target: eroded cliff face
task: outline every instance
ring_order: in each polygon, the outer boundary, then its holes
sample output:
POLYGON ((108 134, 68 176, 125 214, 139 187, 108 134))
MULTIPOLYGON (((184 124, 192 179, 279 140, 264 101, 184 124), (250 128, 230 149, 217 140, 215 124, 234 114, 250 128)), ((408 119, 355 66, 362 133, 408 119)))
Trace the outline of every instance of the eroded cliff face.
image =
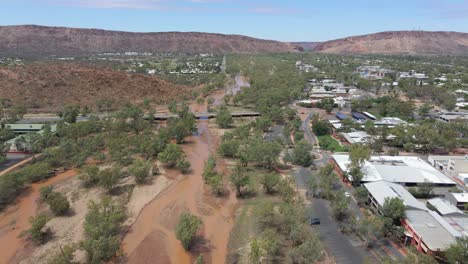
POLYGON ((26 25, 24 26, 6 26, 0 27, 0 55, 39 56, 46 56, 55 55, 59 56, 72 55, 83 55, 107 52, 123 52, 127 51, 138 52, 167 52, 190 53, 249 53, 272 52, 293 52, 298 49, 295 45, 282 42, 258 39, 237 35, 228 35, 192 32, 135 33, 94 29, 85 29, 26 25))
POLYGON ((396 31, 392 32, 384 32, 367 35, 350 37, 341 39, 324 42, 315 47, 314 51, 326 53, 343 54, 436 54, 459 55, 468 55, 468 33, 450 32, 405 31, 396 31))

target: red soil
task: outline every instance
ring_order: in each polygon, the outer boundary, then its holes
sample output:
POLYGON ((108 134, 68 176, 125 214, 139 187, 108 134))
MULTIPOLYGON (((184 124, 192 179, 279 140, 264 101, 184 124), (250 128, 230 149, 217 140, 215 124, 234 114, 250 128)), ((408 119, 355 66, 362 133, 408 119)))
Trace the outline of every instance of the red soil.
MULTIPOLYGON (((202 176, 205 161, 216 148, 220 140, 209 133, 207 122, 199 122, 199 135, 188 138, 188 144, 184 145, 184 150, 191 164, 192 172, 186 176, 178 175, 182 179, 151 202, 144 208, 123 241, 123 250, 127 254, 129 263, 155 263, 149 256, 168 256, 169 263, 191 263, 200 254, 204 255, 206 263, 224 263, 227 253, 229 235, 233 225, 233 220, 237 200, 233 191, 227 197, 220 199, 213 198, 205 188, 202 176), (203 227, 195 241, 193 249, 189 252, 185 251, 175 236, 174 229, 180 215, 185 210, 201 218, 203 227)), ((223 162, 219 162, 221 171, 226 170, 223 162)), ((177 174, 178 172, 170 170, 169 174, 177 174)))
POLYGON ((29 219, 37 214, 38 207, 37 203, 40 195, 39 191, 41 187, 52 185, 70 178, 77 174, 75 170, 70 170, 42 182, 32 184, 18 199, 16 204, 0 214, 0 243, 1 247, 0 254, 0 263, 16 263, 22 256, 22 251, 28 244, 27 240, 18 237, 22 232, 30 227, 29 219))

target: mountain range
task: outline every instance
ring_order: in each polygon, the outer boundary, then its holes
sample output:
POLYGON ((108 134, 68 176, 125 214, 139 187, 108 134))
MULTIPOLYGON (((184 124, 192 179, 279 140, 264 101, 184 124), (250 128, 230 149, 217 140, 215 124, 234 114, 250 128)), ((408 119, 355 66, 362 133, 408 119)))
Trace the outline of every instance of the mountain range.
POLYGON ((275 53, 309 51, 325 53, 342 54, 432 54, 455 55, 468 55, 468 33, 452 32, 406 31, 398 31, 384 32, 321 42, 284 42, 260 39, 239 35, 229 35, 194 32, 177 32, 139 33, 93 29, 86 29, 29 25, 20 26, 0 26, 0 56, 20 56, 25 57, 86 55, 110 52, 125 52, 200 53, 275 53))

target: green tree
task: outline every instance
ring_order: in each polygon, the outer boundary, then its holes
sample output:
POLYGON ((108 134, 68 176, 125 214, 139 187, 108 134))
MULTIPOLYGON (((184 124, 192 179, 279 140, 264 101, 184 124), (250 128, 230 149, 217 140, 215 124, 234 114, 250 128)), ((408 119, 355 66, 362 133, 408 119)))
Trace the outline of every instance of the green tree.
POLYGON ((352 144, 349 151, 350 169, 350 173, 353 179, 353 183, 356 187, 357 186, 359 185, 363 177, 362 166, 364 165, 365 161, 369 160, 371 155, 371 150, 369 146, 364 144, 352 144))
POLYGON ((91 202, 88 207, 88 211, 85 218, 84 227, 85 238, 82 243, 82 247, 87 254, 88 263, 100 263, 107 262, 116 255, 120 248, 120 235, 122 231, 122 224, 126 217, 123 206, 114 204, 109 197, 105 197, 100 203, 91 202))
POLYGON ((66 106, 63 113, 63 120, 67 123, 76 123, 77 118, 79 115, 80 111, 80 107, 76 106, 66 106))
POLYGON ((468 263, 468 236, 463 236, 465 237, 458 238, 456 243, 452 245, 447 249, 446 254, 447 259, 449 263, 457 264, 457 263, 461 264, 468 263))
POLYGON ((181 242, 185 250, 189 250, 191 246, 193 239, 198 231, 202 223, 202 221, 196 216, 189 213, 182 213, 179 219, 179 221, 176 227, 175 232, 176 236, 181 242))
POLYGON ((245 168, 238 163, 235 167, 230 177, 230 180, 232 184, 236 190, 238 196, 242 197, 243 195, 243 189, 250 183, 250 179, 249 175, 245 172, 245 168))
POLYGON ((218 109, 216 117, 216 122, 220 128, 229 128, 233 123, 233 119, 231 113, 228 108, 224 105, 223 105, 218 108, 218 109))
POLYGON ((184 159, 179 159, 176 165, 176 166, 181 172, 185 174, 189 172, 191 166, 190 162, 184 159))
POLYGON ((386 197, 384 204, 382 207, 382 212, 385 217, 387 217, 392 220, 392 221, 394 225, 398 225, 400 224, 400 220, 405 216, 405 206, 402 200, 401 199, 396 197, 390 198, 386 197))
POLYGON ((27 230, 21 234, 21 236, 28 235, 35 244, 38 245, 45 243, 50 235, 50 230, 47 228, 45 228, 46 224, 48 220, 47 216, 43 214, 39 214, 39 215, 30 218, 29 220, 31 224, 31 227, 27 230))
POLYGON ((173 144, 168 144, 164 150, 164 151, 159 154, 158 156, 160 161, 164 163, 168 166, 170 167, 174 167, 177 163, 180 160, 185 158, 185 155, 182 149, 179 145, 173 144))
POLYGON ((320 121, 313 123, 312 129, 313 127, 313 132, 318 136, 326 135, 330 133, 330 128, 328 124, 324 121, 320 121))
POLYGON ((355 189, 356 191, 356 195, 358 203, 361 205, 365 204, 368 200, 368 192, 366 188, 362 186, 360 186, 355 189))
POLYGON ((258 240, 254 238, 250 243, 250 249, 249 258, 251 263, 256 264, 260 263, 260 258, 261 258, 263 254, 262 249, 258 240))
POLYGON ((51 258, 47 260, 47 264, 74 264, 77 262, 73 261, 74 257, 73 255, 76 250, 76 246, 74 245, 65 245, 64 247, 60 246, 60 252, 58 252, 51 257, 51 258))
POLYGON ((99 182, 99 169, 96 165, 92 164, 90 165, 86 165, 80 168, 80 173, 79 177, 85 187, 89 187, 93 186, 99 182))
POLYGON ((145 162, 141 160, 137 159, 136 158, 133 163, 128 169, 129 173, 135 177, 135 180, 137 184, 143 184, 147 182, 149 177, 150 177, 151 164, 149 162, 145 162))
POLYGON ((279 174, 275 173, 271 173, 267 174, 264 174, 261 178, 261 183, 267 194, 272 194, 278 191, 278 187, 281 181, 281 177, 279 174))
POLYGON ((108 168, 100 171, 99 174, 99 185, 105 188, 108 192, 112 192, 122 176, 121 167, 116 167, 112 168, 108 168))
POLYGON ((70 208, 70 204, 67 198, 62 194, 58 192, 52 192, 47 196, 46 201, 50 208, 52 212, 56 215, 64 215, 68 212, 70 208))
POLYGON ((290 258, 291 258, 293 263, 299 264, 303 264, 316 263, 324 259, 325 253, 319 239, 315 236, 310 236, 304 243, 297 247, 292 249, 289 254, 290 258))
POLYGON ((218 153, 224 157, 230 158, 234 158, 237 154, 239 150, 240 144, 239 140, 234 140, 236 139, 232 140, 224 140, 220 145, 218 151, 218 153))
POLYGON ((294 148, 293 153, 293 162, 298 165, 300 165, 304 167, 308 167, 309 166, 313 163, 312 158, 310 152, 312 148, 309 143, 304 140, 300 140, 302 141, 297 142, 294 148))

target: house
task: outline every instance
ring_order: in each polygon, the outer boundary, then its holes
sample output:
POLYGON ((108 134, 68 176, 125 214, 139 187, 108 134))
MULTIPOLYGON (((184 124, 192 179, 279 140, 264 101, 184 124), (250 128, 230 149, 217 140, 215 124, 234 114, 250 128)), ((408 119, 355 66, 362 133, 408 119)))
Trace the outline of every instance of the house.
POLYGON ((357 74, 358 72, 361 78, 364 78, 370 80, 381 80, 385 77, 395 72, 394 71, 384 68, 380 66, 361 66, 356 69, 357 74))
POLYGON ((428 84, 424 81, 426 81, 430 78, 424 73, 417 73, 414 71, 410 71, 412 72, 400 72, 398 76, 399 81, 401 79, 412 78, 416 79, 416 85, 423 85, 428 84))
POLYGON ((353 118, 359 122, 365 122, 367 120, 366 116, 361 113, 357 112, 352 112, 352 114, 353 118))
POLYGON ((364 143, 371 143, 372 139, 372 138, 370 135, 363 131, 356 131, 354 132, 344 133, 340 133, 343 137, 349 144, 364 143))
POLYGON ((374 122, 374 126, 379 127, 385 127, 392 128, 399 125, 404 125, 408 124, 407 122, 400 119, 401 118, 393 117, 384 117, 379 120, 374 122))
MULTIPOLYGON (((452 179, 451 179, 420 158, 415 156, 371 156, 370 160, 364 162, 362 169, 364 175, 361 181, 362 183, 373 182, 384 180, 388 182, 397 183, 404 186, 417 186, 423 183, 429 183, 433 185, 433 187, 444 187, 449 188, 457 185, 452 179)), ((352 181, 352 175, 349 174, 349 167, 350 163, 349 159, 349 155, 343 154, 334 154, 332 157, 337 169, 340 174, 345 176, 347 180, 352 181)))
POLYGON ((458 208, 464 210, 468 203, 468 193, 448 193, 447 195, 446 193, 445 199, 458 208))
POLYGON ((441 113, 438 118, 438 119, 448 123, 455 122, 468 122, 468 112, 448 112, 444 113, 441 113))
POLYGON ((344 120, 349 118, 348 116, 340 112, 338 112, 337 111, 336 116, 339 120, 344 120))
POLYGON ((333 128, 336 133, 336 130, 338 130, 342 128, 342 124, 340 120, 334 119, 329 119, 328 122, 333 128))

